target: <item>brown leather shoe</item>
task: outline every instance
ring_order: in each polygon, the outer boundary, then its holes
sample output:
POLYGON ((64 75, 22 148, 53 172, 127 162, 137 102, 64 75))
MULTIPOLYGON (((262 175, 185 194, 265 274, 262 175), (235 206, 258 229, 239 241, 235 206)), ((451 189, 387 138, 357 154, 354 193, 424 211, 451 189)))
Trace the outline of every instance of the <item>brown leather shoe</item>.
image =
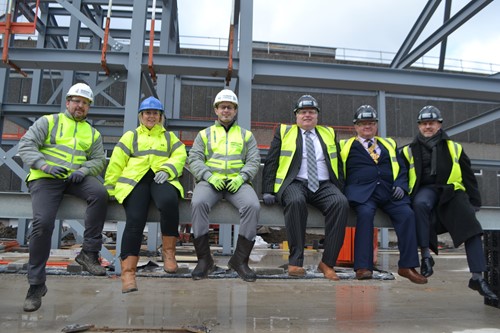
POLYGON ((371 271, 367 269, 364 268, 356 270, 356 279, 361 280, 363 280, 372 279, 373 275, 372 271, 371 271))
POLYGON ((324 274, 325 278, 326 278, 333 281, 339 281, 340 279, 337 275, 334 269, 323 262, 321 261, 318 266, 318 270, 324 274))
POLYGON ((414 268, 400 268, 399 267, 398 272, 399 275, 408 279, 412 282, 418 284, 425 284, 428 282, 427 278, 418 273, 414 268))
POLYGON ((306 272, 304 268, 299 266, 288 265, 288 275, 294 277, 304 277, 306 274, 306 272))

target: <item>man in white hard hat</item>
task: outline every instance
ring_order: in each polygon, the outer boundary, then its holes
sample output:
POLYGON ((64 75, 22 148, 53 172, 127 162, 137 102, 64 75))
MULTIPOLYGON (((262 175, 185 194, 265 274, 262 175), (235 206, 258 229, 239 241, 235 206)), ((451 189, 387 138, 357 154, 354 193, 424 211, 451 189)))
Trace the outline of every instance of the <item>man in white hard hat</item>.
POLYGON ((85 228, 82 250, 75 260, 92 275, 106 275, 106 269, 100 265, 99 254, 102 244, 102 231, 107 211, 108 195, 102 183, 96 178, 104 169, 106 161, 101 134, 86 121, 87 115, 94 98, 91 88, 83 83, 77 83, 70 88, 66 96, 66 111, 56 114, 45 115, 37 120, 20 140, 18 152, 24 164, 31 168, 26 180, 32 198, 33 218, 32 230, 29 241, 28 281, 30 285, 24 304, 24 312, 36 311, 41 305, 41 298, 47 293, 45 267, 50 254, 52 232, 54 228, 56 215, 64 194, 70 194, 87 201, 87 209, 84 218, 85 228))
POLYGON ((256 273, 248 267, 249 257, 255 242, 257 224, 260 210, 260 205, 258 197, 250 183, 257 173, 260 165, 260 155, 256 140, 250 131, 240 127, 236 122, 235 118, 238 110, 238 99, 232 90, 224 89, 217 94, 214 101, 214 111, 218 118, 213 125, 199 132, 189 153, 188 161, 191 172, 195 178, 197 183, 194 189, 191 203, 192 209, 192 220, 195 248, 198 259, 198 263, 192 273, 192 279, 197 280, 205 278, 215 269, 215 264, 210 252, 209 241, 209 221, 208 217, 211 207, 221 199, 225 199, 236 207, 240 213, 240 226, 237 244, 233 254, 228 264, 229 268, 234 269, 242 279, 248 282, 256 281, 256 273))

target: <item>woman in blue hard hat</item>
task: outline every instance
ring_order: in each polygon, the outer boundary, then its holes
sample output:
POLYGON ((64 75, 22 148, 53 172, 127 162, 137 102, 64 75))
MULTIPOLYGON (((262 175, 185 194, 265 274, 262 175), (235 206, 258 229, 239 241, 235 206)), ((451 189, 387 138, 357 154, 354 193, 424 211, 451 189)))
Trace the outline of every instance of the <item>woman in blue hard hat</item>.
POLYGON ((114 149, 106 172, 104 184, 111 198, 115 199, 124 206, 126 214, 126 224, 121 245, 121 268, 122 292, 126 293, 138 290, 135 277, 142 237, 147 218, 149 205, 152 199, 160 213, 160 223, 162 235, 162 252, 164 263, 164 270, 169 273, 175 273, 178 267, 175 257, 175 248, 178 235, 179 216, 178 199, 184 196, 184 191, 178 179, 181 176, 187 155, 184 144, 177 138, 175 134, 166 130, 163 125, 164 121, 164 109, 162 104, 156 97, 147 97, 140 105, 138 117, 140 124, 135 130, 128 131, 123 135, 114 149))

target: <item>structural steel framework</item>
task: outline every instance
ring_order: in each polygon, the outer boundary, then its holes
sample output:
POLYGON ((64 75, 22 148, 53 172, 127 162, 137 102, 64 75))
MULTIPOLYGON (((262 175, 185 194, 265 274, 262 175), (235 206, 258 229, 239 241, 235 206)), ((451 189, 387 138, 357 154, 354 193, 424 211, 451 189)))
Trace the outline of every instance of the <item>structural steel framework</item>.
MULTIPOLYGON (((28 128, 37 117, 64 109, 63 95, 75 81, 84 81, 91 86, 98 100, 91 112, 96 126, 104 136, 120 136, 124 131, 137 127, 137 110, 143 91, 168 102, 165 109, 174 111, 167 115, 169 130, 201 128, 208 124, 202 121, 179 119, 181 86, 187 82, 210 86, 226 86, 237 91, 240 101, 239 123, 249 128, 252 116, 252 89, 264 86, 268 89, 290 87, 368 91, 377 94, 381 121, 380 128, 381 135, 385 135, 385 94, 415 95, 494 102, 500 102, 500 78, 498 74, 490 76, 444 72, 444 67, 447 36, 480 11, 485 9, 493 1, 479 0, 472 1, 450 18, 451 0, 444 1, 446 16, 443 25, 419 45, 415 44, 426 24, 440 4, 441 0, 429 0, 389 67, 335 63, 295 62, 252 58, 252 44, 253 0, 234 0, 227 56, 181 55, 176 0, 56 0, 20 1, 8 0, 13 10, 5 12, 0 30, 3 34, 3 60, 0 69, 0 135, 6 118, 23 128, 28 128), (30 83, 29 94, 26 103, 8 103, 9 81, 25 74, 30 83), (421 70, 411 65, 437 44, 442 44, 438 71, 421 70), (12 29, 9 22, 30 21, 36 30, 36 38, 30 41, 12 29), (118 82, 125 84, 124 102, 120 103, 105 91, 118 82), (51 96, 43 103, 41 97, 42 85, 48 80, 54 85, 51 96), (107 126, 106 120, 123 121, 123 127, 107 126)), ((13 146, 7 151, 1 151, 0 165, 5 164, 23 180, 27 173, 13 159, 17 151, 16 141, 3 140, 3 145, 13 146)), ((455 134, 500 118, 500 109, 493 109, 453 128, 455 134)), ((499 165, 499 161, 488 161, 485 165, 499 165)))

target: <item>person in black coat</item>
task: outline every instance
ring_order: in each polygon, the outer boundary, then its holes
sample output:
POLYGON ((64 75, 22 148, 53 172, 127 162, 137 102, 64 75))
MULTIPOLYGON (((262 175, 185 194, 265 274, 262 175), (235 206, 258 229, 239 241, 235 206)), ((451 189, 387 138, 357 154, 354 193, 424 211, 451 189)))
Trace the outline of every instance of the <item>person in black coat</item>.
POLYGON ((315 98, 309 95, 303 95, 297 102, 294 110, 296 125, 289 125, 283 124, 277 128, 265 161, 262 184, 263 200, 266 205, 271 205, 279 201, 284 207, 285 223, 290 253, 288 263, 288 275, 295 277, 305 276, 306 272, 303 267, 306 225, 308 213, 307 204, 311 204, 319 209, 325 217, 325 233, 324 250, 321 261, 318 266, 318 270, 322 272, 327 279, 334 281, 340 280, 333 269, 344 240, 349 208, 347 200, 341 191, 343 183, 342 168, 338 153, 338 145, 333 128, 318 125, 319 106, 315 98))
POLYGON ((355 112, 353 122, 357 136, 340 142, 341 150, 340 154, 345 168, 345 195, 356 212, 357 217, 354 247, 354 269, 358 280, 371 279, 373 274, 373 240, 374 218, 378 208, 382 209, 390 218, 396 232, 400 257, 398 264, 398 274, 414 283, 421 284, 427 283, 427 279, 418 273, 415 269, 419 265, 414 216, 407 193, 408 189, 407 171, 403 161, 396 150, 396 143, 393 139, 376 136, 377 132, 378 117, 375 109, 369 105, 362 105, 355 112))
POLYGON ((477 291, 483 296, 496 300, 498 299, 482 276, 487 269, 481 238, 483 231, 481 226, 475 215, 481 205, 481 199, 477 181, 471 168, 470 160, 463 150, 461 145, 451 140, 441 127, 443 119, 440 110, 433 106, 426 106, 420 110, 417 118, 419 133, 410 145, 403 148, 405 162, 409 168, 409 184, 413 208, 416 218, 417 238, 421 253, 421 274, 429 278, 433 273, 434 261, 429 251, 431 250, 438 255, 437 235, 448 231, 456 248, 465 242, 465 250, 468 264, 472 277, 469 282, 469 288, 477 291))

